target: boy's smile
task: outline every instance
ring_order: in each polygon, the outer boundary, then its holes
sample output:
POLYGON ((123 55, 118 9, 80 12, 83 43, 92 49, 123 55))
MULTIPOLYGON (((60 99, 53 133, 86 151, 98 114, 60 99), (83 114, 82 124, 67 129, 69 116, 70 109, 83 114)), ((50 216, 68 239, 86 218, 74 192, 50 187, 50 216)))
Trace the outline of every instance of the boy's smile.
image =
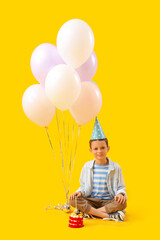
POLYGON ((106 164, 106 155, 110 148, 109 145, 107 148, 106 142, 102 140, 103 141, 96 140, 92 142, 91 145, 90 151, 94 156, 97 164, 102 165, 106 164))

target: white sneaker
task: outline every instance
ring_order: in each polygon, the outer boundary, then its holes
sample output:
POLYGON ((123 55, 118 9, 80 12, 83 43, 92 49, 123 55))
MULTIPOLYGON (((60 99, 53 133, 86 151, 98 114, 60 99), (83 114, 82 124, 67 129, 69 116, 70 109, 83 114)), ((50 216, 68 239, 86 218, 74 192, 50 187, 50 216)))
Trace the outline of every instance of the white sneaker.
POLYGON ((84 219, 92 219, 90 218, 95 219, 97 219, 91 215, 84 213, 82 214, 84 215, 82 215, 84 219))
POLYGON ((125 214, 126 213, 126 209, 124 209, 121 211, 125 214))
POLYGON ((116 222, 120 221, 124 221, 125 217, 125 213, 124 215, 123 211, 118 211, 114 213, 111 213, 109 214, 109 218, 103 218, 103 220, 109 220, 118 221, 116 222))

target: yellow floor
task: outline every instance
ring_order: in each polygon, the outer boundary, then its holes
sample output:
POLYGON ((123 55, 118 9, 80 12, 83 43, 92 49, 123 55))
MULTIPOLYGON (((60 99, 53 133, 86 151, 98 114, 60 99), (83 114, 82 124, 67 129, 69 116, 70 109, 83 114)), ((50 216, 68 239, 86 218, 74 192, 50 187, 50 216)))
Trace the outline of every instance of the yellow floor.
POLYGON ((75 238, 82 239, 82 237, 85 239, 89 238, 94 239, 98 239, 104 237, 106 238, 109 237, 125 239, 131 238, 141 239, 145 237, 150 237, 157 236, 158 230, 156 227, 154 230, 154 224, 155 224, 154 220, 147 221, 141 214, 135 213, 127 210, 126 218, 127 217, 125 222, 104 221, 100 219, 84 219, 84 228, 74 229, 68 227, 69 215, 71 215, 60 210, 55 210, 53 209, 44 211, 44 208, 39 214, 35 214, 30 212, 31 216, 29 221, 25 222, 22 220, 19 234, 21 234, 22 238, 27 239, 52 239, 56 238, 71 239, 75 238))
POLYGON ((135 209, 133 212, 134 206, 128 207, 126 217, 127 217, 125 222, 104 221, 101 219, 84 219, 84 228, 74 229, 68 227, 69 217, 70 214, 62 211, 53 209, 49 210, 45 210, 46 206, 40 205, 28 205, 23 206, 23 202, 18 208, 14 208, 14 206, 3 207, 7 214, 5 214, 1 225, 2 229, 0 233, 4 235, 0 239, 14 239, 18 240, 27 239, 42 239, 46 240, 51 239, 85 239, 100 239, 104 238, 121 239, 151 239, 158 239, 159 227, 159 217, 155 218, 152 214, 149 216, 139 209, 135 209))

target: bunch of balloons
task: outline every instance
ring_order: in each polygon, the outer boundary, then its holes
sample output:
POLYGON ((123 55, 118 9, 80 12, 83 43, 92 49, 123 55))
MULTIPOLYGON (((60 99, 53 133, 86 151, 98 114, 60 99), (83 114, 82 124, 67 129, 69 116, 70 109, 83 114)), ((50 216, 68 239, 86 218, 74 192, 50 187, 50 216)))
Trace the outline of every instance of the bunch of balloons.
POLYGON ((40 84, 31 85, 24 93, 22 100, 22 104, 24 112, 29 119, 41 127, 47 127, 51 121, 56 111, 56 108, 62 111, 69 110, 74 119, 78 125, 84 125, 94 118, 100 111, 102 104, 102 98, 101 93, 97 85, 92 81, 91 81, 97 70, 97 60, 95 52, 93 51, 95 42, 93 33, 89 25, 85 22, 79 19, 72 19, 63 24, 58 33, 57 38, 57 47, 49 43, 44 43, 38 46, 34 51, 31 57, 31 69, 34 76, 40 84))

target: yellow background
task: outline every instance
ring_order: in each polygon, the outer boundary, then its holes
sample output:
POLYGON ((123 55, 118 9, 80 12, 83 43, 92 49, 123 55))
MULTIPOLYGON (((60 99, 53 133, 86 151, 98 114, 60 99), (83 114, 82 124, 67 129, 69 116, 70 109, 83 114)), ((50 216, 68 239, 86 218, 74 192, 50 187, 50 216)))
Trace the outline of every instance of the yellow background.
MULTIPOLYGON (((107 238, 118 238, 127 239, 132 237, 138 239, 146 237, 154 237, 158 234, 160 216, 159 207, 159 137, 159 55, 159 10, 158 1, 79 1, 16 1, 2 2, 1 9, 1 95, 1 166, 0 170, 1 194, 1 223, 3 239, 29 239, 82 238, 98 239, 107 238), (65 202, 64 191, 48 140, 44 129, 29 121, 22 109, 22 97, 25 90, 31 85, 37 83, 31 72, 30 65, 30 58, 33 51, 39 44, 48 42, 56 45, 56 37, 59 29, 65 22, 74 18, 79 18, 88 23, 94 32, 95 40, 95 50, 98 60, 98 69, 93 80, 99 85, 103 98, 103 105, 98 117, 104 131, 109 140, 110 150, 108 157, 119 163, 122 169, 127 189, 128 198, 127 219, 126 223, 104 222, 100 220, 86 220, 84 229, 68 229, 68 215, 63 212, 54 210, 48 211, 43 210, 50 202, 61 203, 65 202)), ((92 159, 88 146, 88 142, 91 136, 94 120, 82 127, 77 152, 77 157, 71 184, 71 193, 79 187, 79 178, 81 169, 85 162, 92 159)), ((54 136, 54 124, 51 122, 50 130, 54 136)))

